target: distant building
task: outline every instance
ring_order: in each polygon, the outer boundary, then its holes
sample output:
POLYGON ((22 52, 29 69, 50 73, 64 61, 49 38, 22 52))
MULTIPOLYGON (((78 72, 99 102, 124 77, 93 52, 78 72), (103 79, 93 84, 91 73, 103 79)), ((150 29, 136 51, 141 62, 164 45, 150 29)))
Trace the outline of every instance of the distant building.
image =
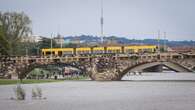
POLYGON ((22 37, 21 41, 24 42, 28 42, 35 43, 41 41, 42 37, 41 36, 33 35, 32 36, 24 37, 22 37))
POLYGON ((76 44, 80 44, 81 42, 80 38, 78 37, 74 37, 76 38, 72 39, 71 43, 76 44))
POLYGON ((57 44, 61 45, 59 44, 64 44, 65 40, 64 40, 63 36, 62 36, 58 34, 57 37, 54 38, 54 40, 57 44))
POLYGON ((177 46, 179 47, 174 47, 170 48, 173 50, 171 51, 178 52, 192 52, 193 51, 193 47, 187 46, 177 46))

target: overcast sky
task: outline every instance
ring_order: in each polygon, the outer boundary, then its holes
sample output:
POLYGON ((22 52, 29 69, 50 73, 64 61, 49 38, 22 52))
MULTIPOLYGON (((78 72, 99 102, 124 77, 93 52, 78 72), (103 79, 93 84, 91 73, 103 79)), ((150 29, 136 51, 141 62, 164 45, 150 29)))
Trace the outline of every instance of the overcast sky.
MULTIPOLYGON (((131 38, 141 39, 148 38, 156 38, 156 34, 159 29, 161 33, 166 32, 168 40, 195 40, 195 0, 104 0, 103 4, 104 10, 104 33, 106 37, 111 35, 124 37, 131 38)), ((76 35, 83 35, 81 34, 100 36, 100 30, 101 0, 0 0, 0 11, 15 11, 19 12, 23 11, 31 18, 32 24, 33 34, 45 36, 49 36, 53 33, 59 33, 65 36, 76 35)))

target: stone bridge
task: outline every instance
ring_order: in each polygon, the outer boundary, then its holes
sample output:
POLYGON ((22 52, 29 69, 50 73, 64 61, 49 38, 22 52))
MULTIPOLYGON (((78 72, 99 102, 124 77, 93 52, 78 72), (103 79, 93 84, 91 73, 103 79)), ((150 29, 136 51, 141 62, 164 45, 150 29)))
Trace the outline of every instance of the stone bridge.
POLYGON ((164 66, 168 68, 173 71, 178 72, 191 72, 193 71, 189 69, 183 66, 182 66, 179 64, 175 62, 169 61, 156 61, 154 62, 147 62, 141 63, 137 65, 127 68, 128 71, 131 72, 136 72, 134 71, 143 72, 145 71, 150 72, 161 72, 163 71, 162 68, 163 70, 162 66, 164 66))
MULTIPOLYGON (((176 72, 193 72, 195 71, 184 66, 179 64, 179 63, 172 61, 162 61, 158 60, 150 61, 145 61, 139 60, 141 61, 125 60, 118 60, 116 64, 110 69, 107 69, 107 71, 101 72, 96 72, 97 69, 94 69, 95 72, 93 72, 98 74, 92 74, 92 76, 91 78, 95 80, 120 80, 123 76, 129 72, 162 72, 163 66, 164 66, 176 72)), ((110 65, 112 65, 111 63, 110 65)))
POLYGON ((41 68, 47 70, 54 69, 54 67, 63 68, 69 66, 67 67, 72 67, 76 68, 82 72, 82 74, 86 74, 86 68, 88 65, 88 61, 81 61, 83 62, 77 61, 61 62, 60 61, 50 62, 38 62, 30 60, 28 61, 18 62, 14 60, 10 60, 3 65, 7 65, 0 68, 3 68, 0 70, 4 72, 4 74, 0 74, 6 76, 7 78, 11 78, 15 79, 20 78, 25 78, 29 72, 30 73, 33 69, 37 68, 41 68))
POLYGON ((161 72, 162 70, 162 66, 165 66, 170 69, 177 72, 192 72, 194 71, 195 63, 194 64, 195 59, 194 57, 190 57, 185 55, 174 53, 168 53, 164 54, 154 54, 132 55, 123 55, 101 56, 87 56, 83 57, 77 56, 73 57, 69 57, 43 58, 23 57, 11 58, 7 58, 1 59, 1 76, 6 75, 25 77, 27 73, 29 73, 32 69, 40 67, 43 68, 47 66, 53 64, 51 65, 65 66, 69 65, 79 69, 85 74, 89 75, 92 80, 119 80, 128 72, 133 72, 137 71, 142 72, 161 72))

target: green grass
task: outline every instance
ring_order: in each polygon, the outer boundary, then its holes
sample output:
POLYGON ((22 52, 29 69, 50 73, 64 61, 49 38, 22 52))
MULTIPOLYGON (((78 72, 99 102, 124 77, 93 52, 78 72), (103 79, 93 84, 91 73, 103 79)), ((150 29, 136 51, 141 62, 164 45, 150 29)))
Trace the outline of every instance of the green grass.
MULTIPOLYGON (((44 79, 37 80, 33 79, 24 79, 22 82, 22 84, 26 84, 39 83, 43 83, 56 82, 65 81, 63 80, 58 80, 46 79, 42 80, 44 79)), ((20 82, 20 80, 4 79, 0 79, 0 85, 7 85, 12 84, 16 84, 20 82)))
MULTIPOLYGON (((54 82, 58 82, 66 80, 84 80, 88 78, 88 77, 83 76, 79 76, 77 77, 66 77, 63 79, 54 80, 52 79, 42 79, 38 80, 34 79, 26 79, 22 80, 22 84, 26 84, 39 83, 45 83, 54 82)), ((0 79, 0 85, 7 85, 20 83, 20 80, 5 79, 0 79)))

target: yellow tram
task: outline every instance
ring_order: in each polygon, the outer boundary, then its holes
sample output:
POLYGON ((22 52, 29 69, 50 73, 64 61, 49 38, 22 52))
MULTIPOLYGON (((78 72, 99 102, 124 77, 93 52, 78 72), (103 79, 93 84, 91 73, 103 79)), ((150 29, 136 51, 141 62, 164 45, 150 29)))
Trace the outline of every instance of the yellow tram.
POLYGON ((107 54, 126 54, 143 53, 152 53, 156 52, 157 48, 157 46, 155 45, 129 45, 125 46, 108 46, 92 47, 87 47, 71 48, 45 48, 40 51, 42 51, 42 55, 45 56, 51 55, 51 54, 55 56, 59 56, 74 55, 84 55, 107 54))

